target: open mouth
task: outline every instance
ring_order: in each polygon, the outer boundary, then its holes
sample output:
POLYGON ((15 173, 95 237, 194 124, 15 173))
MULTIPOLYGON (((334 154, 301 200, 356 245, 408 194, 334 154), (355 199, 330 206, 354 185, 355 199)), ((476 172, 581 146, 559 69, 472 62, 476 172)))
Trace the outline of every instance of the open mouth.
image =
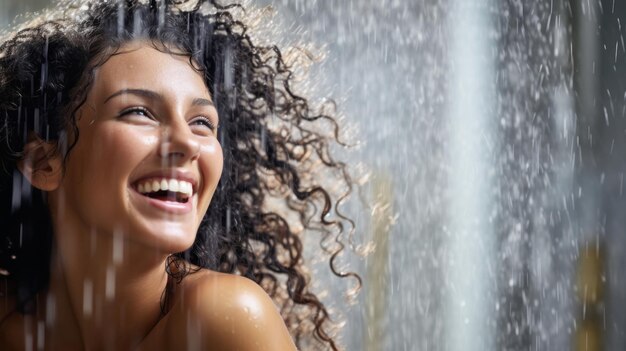
POLYGON ((134 187, 141 195, 162 201, 166 201, 180 203, 187 203, 193 194, 193 188, 191 183, 185 181, 173 179, 155 179, 151 180, 143 180, 135 184, 134 187))
POLYGON ((168 201, 181 203, 185 203, 189 200, 189 196, 178 192, 164 191, 157 191, 159 192, 154 192, 142 194, 142 195, 159 200, 164 201, 168 201))

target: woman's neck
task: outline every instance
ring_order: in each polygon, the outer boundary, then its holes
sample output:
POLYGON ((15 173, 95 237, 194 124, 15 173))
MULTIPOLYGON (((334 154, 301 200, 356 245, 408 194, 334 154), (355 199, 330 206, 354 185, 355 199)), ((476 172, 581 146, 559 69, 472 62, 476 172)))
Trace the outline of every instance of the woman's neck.
POLYGON ((87 234, 64 230, 62 240, 56 239, 55 252, 51 266, 50 287, 46 295, 46 315, 48 334, 57 339, 51 342, 70 342, 77 347, 79 342, 85 350, 110 349, 130 349, 138 345, 160 319, 161 311, 160 300, 167 283, 167 276, 164 269, 166 257, 163 253, 154 252, 139 244, 134 243, 121 233, 115 235, 95 233, 87 234))

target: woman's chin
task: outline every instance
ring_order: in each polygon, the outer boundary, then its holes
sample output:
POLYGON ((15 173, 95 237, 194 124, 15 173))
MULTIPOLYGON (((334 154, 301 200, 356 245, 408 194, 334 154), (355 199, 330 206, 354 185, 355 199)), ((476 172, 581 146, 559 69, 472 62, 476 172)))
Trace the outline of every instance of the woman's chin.
POLYGON ((144 228, 129 232, 128 240, 144 245, 149 249, 155 249, 164 253, 170 254, 184 251, 190 248, 193 244, 197 230, 197 228, 192 228, 191 226, 179 223, 175 223, 164 221, 152 221, 148 228, 144 228))

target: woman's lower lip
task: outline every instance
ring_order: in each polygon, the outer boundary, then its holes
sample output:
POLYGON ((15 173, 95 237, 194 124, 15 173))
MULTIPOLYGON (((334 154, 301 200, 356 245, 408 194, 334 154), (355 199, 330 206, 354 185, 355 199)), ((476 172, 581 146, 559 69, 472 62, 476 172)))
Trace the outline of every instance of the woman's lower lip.
POLYGON ((163 211, 172 214, 186 214, 191 212, 193 204, 193 197, 191 197, 184 203, 175 202, 171 201, 164 201, 157 199, 152 198, 145 196, 133 189, 133 193, 137 196, 139 201, 143 201, 152 207, 163 211))

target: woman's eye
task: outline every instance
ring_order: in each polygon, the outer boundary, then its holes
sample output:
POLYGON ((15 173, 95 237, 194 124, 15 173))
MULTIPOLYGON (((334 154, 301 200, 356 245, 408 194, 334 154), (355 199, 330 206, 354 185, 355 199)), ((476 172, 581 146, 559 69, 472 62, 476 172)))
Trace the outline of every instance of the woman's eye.
POLYGON ((139 107, 135 107, 127 109, 126 109, 122 111, 119 115, 120 116, 130 116, 134 115, 139 116, 143 116, 152 119, 154 119, 151 115, 145 108, 139 107))
POLYGON ((149 122, 151 123, 157 121, 152 115, 146 108, 140 107, 133 107, 124 110, 120 112, 118 116, 133 121, 141 123, 149 122))
POLYGON ((190 121, 190 123, 189 123, 192 127, 201 128, 206 132, 215 132, 217 128, 215 124, 208 118, 203 116, 200 116, 190 121))

